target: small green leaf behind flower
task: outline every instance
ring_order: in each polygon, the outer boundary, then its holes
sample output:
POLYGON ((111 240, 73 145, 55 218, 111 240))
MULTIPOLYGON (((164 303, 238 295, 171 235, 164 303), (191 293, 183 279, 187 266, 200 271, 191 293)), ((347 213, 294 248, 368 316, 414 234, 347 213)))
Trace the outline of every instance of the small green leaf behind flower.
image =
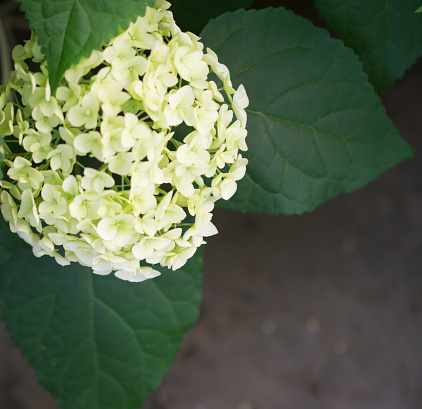
POLYGON ((340 36, 343 41, 357 53, 369 78, 378 93, 382 93, 398 79, 403 76, 404 72, 411 67, 418 57, 422 55, 422 16, 414 12, 421 5, 421 0, 373 0, 369 1, 355 0, 316 0, 315 4, 330 30, 340 36))
POLYGON ((129 23, 135 21, 138 16, 144 16, 147 7, 155 5, 155 0, 71 0, 64 1, 48 0, 20 0, 22 9, 36 35, 48 62, 50 83, 53 95, 66 69, 79 62, 81 58, 90 56, 94 49, 99 49, 121 30, 127 29, 129 23))

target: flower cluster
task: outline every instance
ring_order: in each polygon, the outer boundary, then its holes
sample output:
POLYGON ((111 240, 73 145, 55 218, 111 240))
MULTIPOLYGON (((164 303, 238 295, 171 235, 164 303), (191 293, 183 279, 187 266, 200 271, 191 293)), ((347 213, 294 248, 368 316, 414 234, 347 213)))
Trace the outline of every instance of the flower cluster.
POLYGON ((211 221, 215 200, 228 199, 236 192, 236 182, 244 176, 247 162, 238 151, 246 151, 246 109, 248 100, 243 86, 233 89, 228 70, 211 50, 204 52, 203 45, 195 34, 182 32, 175 23, 166 0, 157 0, 156 5, 103 48, 66 71, 55 95, 51 94, 46 61, 34 35, 22 46, 17 46, 13 51, 15 69, 7 83, 0 90, 0 133, 4 138, 5 159, 2 166, 5 177, 1 182, 1 211, 10 228, 31 245, 36 256, 48 255, 54 257, 59 264, 66 265, 73 261, 92 268, 94 273, 105 275, 114 271, 117 277, 131 281, 142 281, 160 274, 150 266, 156 264, 175 269, 182 267, 207 237, 217 232, 211 221))

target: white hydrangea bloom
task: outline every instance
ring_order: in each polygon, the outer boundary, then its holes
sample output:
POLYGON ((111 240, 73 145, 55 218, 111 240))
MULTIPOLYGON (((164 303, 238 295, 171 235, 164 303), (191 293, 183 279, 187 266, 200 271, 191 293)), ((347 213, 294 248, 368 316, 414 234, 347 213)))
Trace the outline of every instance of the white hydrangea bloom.
POLYGON ((246 150, 246 108, 249 102, 244 86, 234 89, 226 66, 218 62, 217 55, 202 44, 194 34, 181 32, 175 23, 167 1, 157 0, 156 4, 104 47, 68 70, 60 83, 55 96, 51 93, 46 62, 34 34, 24 46, 17 46, 13 52, 15 69, 5 86, 0 87, 0 133, 6 141, 0 151, 6 158, 0 166, 4 173, 0 191, 1 212, 11 229, 32 246, 35 256, 50 255, 61 265, 77 262, 92 268, 93 273, 103 275, 114 273, 118 278, 138 283, 161 274, 152 265, 162 265, 174 270, 183 266, 207 237, 218 233, 211 219, 215 201, 232 197, 236 190, 238 181, 244 176, 247 162, 240 153, 246 150), (40 67, 36 72, 31 72, 28 66, 40 67))

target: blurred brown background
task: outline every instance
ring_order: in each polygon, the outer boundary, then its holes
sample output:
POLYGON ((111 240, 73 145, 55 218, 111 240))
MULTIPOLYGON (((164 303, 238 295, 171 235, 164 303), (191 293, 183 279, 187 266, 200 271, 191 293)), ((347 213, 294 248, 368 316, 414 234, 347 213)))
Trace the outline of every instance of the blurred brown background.
MULTIPOLYGON (((336 198, 312 213, 293 217, 241 214, 216 210, 214 220, 221 234, 210 239, 205 249, 204 299, 198 324, 186 336, 176 362, 159 388, 142 409, 422 409, 422 207, 422 120, 422 59, 382 97, 389 115, 401 133, 416 150, 415 158, 394 168, 362 190, 336 198)), ((32 372, 0 322, 0 409, 56 409, 54 401, 36 382, 32 372)), ((15 3, 3 0, 0 5, 8 31, 16 38, 25 38, 25 23, 14 9, 15 3)), ((309 17, 312 13, 306 7, 301 13, 309 17)), ((295 2, 285 1, 287 7, 295 2)))

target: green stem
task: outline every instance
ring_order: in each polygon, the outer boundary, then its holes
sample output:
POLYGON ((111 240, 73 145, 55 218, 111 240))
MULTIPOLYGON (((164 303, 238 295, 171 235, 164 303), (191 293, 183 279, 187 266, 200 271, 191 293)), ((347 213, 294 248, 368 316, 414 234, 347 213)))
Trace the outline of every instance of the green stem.
POLYGON ((19 108, 23 110, 25 108, 19 104, 18 101, 17 94, 15 89, 13 89, 12 92, 14 96, 14 98, 16 102, 13 102, 14 105, 19 108))

